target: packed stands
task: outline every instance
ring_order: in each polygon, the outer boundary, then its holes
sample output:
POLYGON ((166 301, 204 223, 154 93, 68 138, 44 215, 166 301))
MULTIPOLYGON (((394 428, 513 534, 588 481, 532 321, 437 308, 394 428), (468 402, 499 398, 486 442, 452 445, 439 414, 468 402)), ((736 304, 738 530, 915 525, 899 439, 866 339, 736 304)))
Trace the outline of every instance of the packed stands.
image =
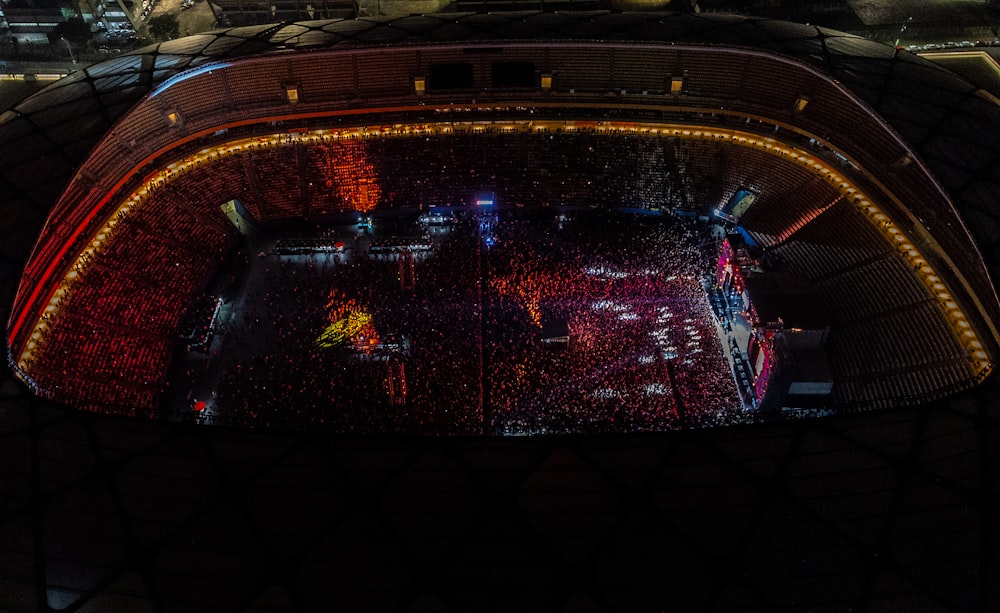
MULTIPOLYGON (((180 320, 194 297, 235 242, 235 231, 217 208, 206 207, 195 193, 212 202, 223 202, 234 187, 206 165, 187 171, 186 181, 176 181, 154 188, 126 215, 120 215, 112 235, 106 238, 102 250, 90 256, 70 287, 58 316, 53 321, 42 350, 32 365, 35 382, 41 392, 55 398, 79 403, 82 399, 106 412, 151 411, 166 382, 166 372, 180 320)), ((220 165, 220 170, 240 167, 220 165)))
POLYGON ((271 219, 286 218, 297 218, 303 216, 303 197, 301 191, 299 165, 300 167, 299 153, 300 149, 296 146, 290 145, 271 148, 260 148, 252 150, 248 155, 253 179, 251 180, 257 191, 256 196, 250 200, 260 202, 265 209, 267 217, 271 219))
MULTIPOLYGON (((68 322, 85 320, 97 325, 118 325, 143 339, 132 354, 125 342, 110 343, 125 352, 124 379, 110 379, 100 402, 110 402, 121 385, 139 384, 152 390, 151 400, 162 390, 165 354, 156 343, 169 348, 187 303, 200 291, 236 240, 236 232, 218 206, 237 198, 256 222, 264 224, 347 212, 471 205, 476 194, 488 189, 503 206, 593 207, 704 211, 740 190, 750 189, 759 196, 737 221, 762 252, 764 265, 797 272, 816 284, 834 313, 830 338, 844 405, 886 406, 900 398, 890 373, 907 368, 941 368, 945 374, 927 378, 922 393, 929 398, 935 382, 950 389, 971 376, 960 344, 953 338, 943 312, 885 238, 835 184, 801 164, 752 145, 734 145, 723 136, 697 138, 652 134, 624 125, 607 128, 599 124, 514 130, 498 124, 469 125, 459 129, 439 129, 403 136, 378 128, 332 134, 281 133, 203 152, 201 157, 169 168, 152 180, 140 204, 122 216, 116 230, 77 285, 84 288, 67 296, 50 341, 81 347, 60 331, 68 322), (894 351, 892 361, 881 351, 853 351, 852 338, 871 322, 879 322, 881 337, 894 351), (146 317, 128 304, 156 295, 158 314, 146 317), (929 349, 905 336, 907 321, 936 343, 929 349), (872 373, 885 373, 886 385, 857 382, 872 373), (119 293, 89 282, 104 277, 119 293), (127 234, 133 241, 116 240, 127 234)), ((50 394, 51 357, 31 363, 38 385, 50 394)), ((679 384, 688 376, 681 371, 672 378, 679 384)), ((372 255, 380 254, 378 241, 372 243, 372 255)), ((111 367, 96 360, 95 371, 111 367)))

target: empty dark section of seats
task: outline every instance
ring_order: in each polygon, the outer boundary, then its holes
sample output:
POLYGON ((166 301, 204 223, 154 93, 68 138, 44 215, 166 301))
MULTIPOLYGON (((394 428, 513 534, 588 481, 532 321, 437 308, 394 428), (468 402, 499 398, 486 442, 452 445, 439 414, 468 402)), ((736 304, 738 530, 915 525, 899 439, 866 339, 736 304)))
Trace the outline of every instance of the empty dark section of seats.
POLYGON ((429 80, 429 89, 433 91, 438 90, 446 90, 467 89, 473 87, 473 65, 470 63, 448 63, 444 64, 435 64, 430 67, 429 80))

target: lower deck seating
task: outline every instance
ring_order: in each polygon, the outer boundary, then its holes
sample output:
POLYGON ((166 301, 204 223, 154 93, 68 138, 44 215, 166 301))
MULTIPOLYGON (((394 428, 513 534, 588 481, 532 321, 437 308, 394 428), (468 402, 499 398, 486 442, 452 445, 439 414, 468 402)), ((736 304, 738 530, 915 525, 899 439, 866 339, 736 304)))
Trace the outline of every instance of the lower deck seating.
POLYGON ((178 322, 190 302, 239 237, 218 207, 232 198, 239 199, 259 222, 356 210, 469 204, 477 192, 492 191, 500 204, 601 206, 657 208, 688 205, 745 188, 759 195, 742 220, 750 234, 763 239, 764 262, 812 280, 833 313, 830 349, 843 402, 886 403, 899 389, 929 394, 970 376, 961 351, 941 313, 905 264, 852 204, 839 200, 833 187, 791 163, 776 162, 757 149, 727 146, 724 157, 719 143, 616 133, 610 136, 590 130, 516 133, 485 128, 482 132, 400 138, 359 138, 305 144, 288 142, 273 148, 255 145, 187 169, 153 190, 143 204, 121 219, 115 234, 72 290, 32 371, 46 391, 63 399, 108 402, 135 392, 152 403, 163 380, 178 322), (923 374, 917 386, 902 386, 909 370, 923 374), (99 374, 96 381, 67 383, 84 371, 99 374), (72 369, 60 365, 72 359, 72 369))
POLYGON ((765 250, 762 260, 768 267, 786 270, 812 281, 818 291, 830 317, 831 327, 827 348, 836 381, 835 396, 842 406, 875 408, 932 399, 971 379, 972 375, 967 358, 935 298, 929 294, 910 267, 858 210, 848 203, 840 202, 791 235, 788 240, 765 250))
MULTIPOLYGON (((122 217, 102 251, 93 257, 71 288, 30 371, 43 393, 72 404, 100 406, 104 412, 150 411, 163 388, 178 324, 189 303, 236 241, 237 231, 223 217, 217 206, 229 198, 231 186, 212 179, 207 182, 204 201, 198 202, 180 179, 155 190, 128 216, 122 217)), ((190 171, 194 178, 208 174, 204 167, 190 171)))

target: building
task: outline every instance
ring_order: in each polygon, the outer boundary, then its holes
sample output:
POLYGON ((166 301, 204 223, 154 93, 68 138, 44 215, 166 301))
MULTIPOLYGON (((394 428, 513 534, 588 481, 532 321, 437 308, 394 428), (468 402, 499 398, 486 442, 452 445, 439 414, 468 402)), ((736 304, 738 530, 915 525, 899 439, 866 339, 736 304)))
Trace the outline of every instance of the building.
MULTIPOLYGON (((330 606, 401 610, 523 609, 572 610, 925 607, 959 610, 996 608, 998 562, 990 546, 997 509, 995 376, 985 367, 983 382, 952 393, 943 386, 924 404, 817 421, 635 437, 504 440, 356 439, 136 421, 77 412, 31 395, 10 376, 0 386, 6 495, 0 540, 3 607, 14 609, 110 608, 320 610, 330 606)), ((81 203, 106 192, 126 173, 94 174, 89 168, 128 169, 185 138, 218 136, 218 118, 273 119, 341 96, 356 110, 386 99, 499 107, 526 98, 558 108, 586 105, 666 112, 671 122, 700 114, 711 137, 755 132, 767 120, 720 128, 736 111, 811 130, 829 150, 850 153, 839 173, 872 170, 863 190, 921 194, 922 209, 879 199, 904 226, 883 226, 920 238, 913 251, 934 253, 933 267, 961 289, 962 312, 977 330, 988 330, 993 313, 1000 134, 998 105, 968 83, 907 53, 816 27, 723 16, 533 13, 512 15, 443 15, 378 21, 290 24, 171 41, 88 69, 25 101, 2 119, 3 289, 14 318, 38 306, 28 293, 15 301, 15 284, 49 213, 75 210, 59 200, 68 185, 81 203), (420 92, 424 69, 439 59, 472 65, 472 87, 420 92), (539 68, 532 91, 490 90, 490 63, 506 60, 539 68), (341 64, 320 61, 339 47, 353 59, 341 64)), ((718 149, 734 180, 719 188, 697 154, 719 161, 712 141, 686 150, 687 191, 719 202, 755 180, 734 142, 718 149)), ((795 264, 811 242, 788 242, 804 226, 771 225, 753 204, 741 217, 749 234, 795 264)), ((792 185, 815 189, 808 221, 848 214, 829 205, 822 179, 792 185)), ((773 190, 781 173, 760 180, 773 190)))
POLYGON ((60 22, 65 21, 63 10, 57 0, 15 0, 5 3, 3 10, 9 29, 10 36, 21 44, 45 44, 49 42, 47 36, 60 22))
POLYGON ((217 13, 220 24, 234 26, 245 25, 266 24, 284 21, 343 18, 353 17, 356 9, 352 0, 319 0, 312 2, 296 0, 281 0, 268 2, 249 0, 222 0, 214 4, 218 7, 217 13))

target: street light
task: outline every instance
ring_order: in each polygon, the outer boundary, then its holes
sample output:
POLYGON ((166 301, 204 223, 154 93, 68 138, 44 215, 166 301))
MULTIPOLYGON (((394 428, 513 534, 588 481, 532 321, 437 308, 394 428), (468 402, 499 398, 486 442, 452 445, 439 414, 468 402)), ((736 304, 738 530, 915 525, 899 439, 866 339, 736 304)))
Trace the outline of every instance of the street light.
POLYGON ((903 33, 907 28, 909 23, 912 21, 913 17, 909 16, 902 24, 898 36, 895 42, 894 46, 898 47, 903 33))
POLYGON ((59 38, 66 44, 71 60, 74 65, 77 64, 77 60, 74 55, 70 44, 68 40, 62 37, 59 38))

